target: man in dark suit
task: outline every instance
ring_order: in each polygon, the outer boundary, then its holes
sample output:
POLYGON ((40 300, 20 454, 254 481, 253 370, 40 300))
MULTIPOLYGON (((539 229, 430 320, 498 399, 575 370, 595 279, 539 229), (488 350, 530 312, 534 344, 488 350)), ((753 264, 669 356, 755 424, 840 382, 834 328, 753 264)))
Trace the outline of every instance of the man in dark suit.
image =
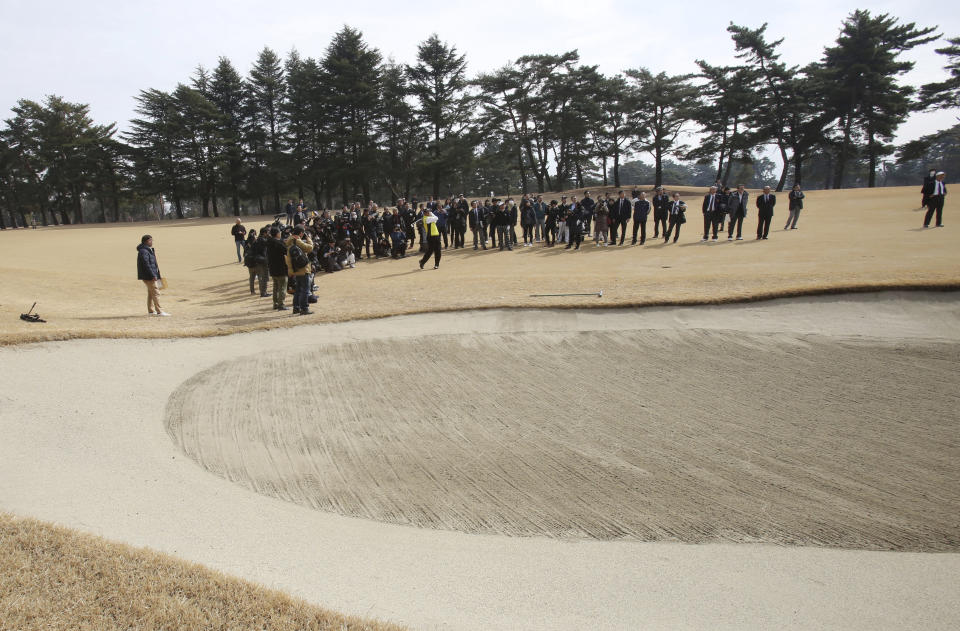
POLYGON ((770 186, 765 186, 762 194, 757 197, 756 204, 758 211, 758 218, 757 239, 767 239, 771 221, 773 216, 774 207, 776 203, 776 196, 772 194, 770 186))
POLYGON ((745 189, 744 184, 739 184, 736 191, 730 194, 728 198, 728 211, 730 215, 730 221, 728 235, 728 241, 733 240, 734 226, 736 223, 736 240, 742 240, 742 225, 747 213, 749 194, 745 189))
POLYGON ((625 197, 625 191, 620 190, 618 199, 613 202, 610 206, 610 241, 611 245, 617 245, 617 233, 619 228, 620 232, 619 245, 623 245, 627 231, 627 225, 632 213, 632 202, 625 197))
POLYGON ((662 233, 666 235, 667 227, 667 221, 671 204, 670 198, 665 192, 661 185, 656 188, 656 193, 652 199, 652 203, 654 214, 654 239, 658 238, 661 233, 660 228, 662 224, 662 233))
POLYGON ((942 213, 946 194, 945 173, 941 171, 936 174, 935 180, 930 185, 930 192, 927 197, 927 211, 925 215, 923 227, 928 228, 932 216, 936 213, 936 227, 943 227, 942 218, 942 213))
POLYGON ((640 244, 643 245, 646 239, 646 225, 647 219, 650 209, 650 204, 646 199, 645 192, 635 192, 633 203, 633 235, 632 244, 637 244, 637 239, 638 227, 640 230, 640 244))
POLYGON ((704 197, 702 208, 704 231, 701 242, 707 242, 711 225, 713 230, 712 241, 718 241, 718 225, 717 216, 719 212, 719 200, 717 187, 713 186, 704 197))
POLYGON ((477 250, 480 244, 485 251, 487 249, 486 242, 486 228, 484 224, 485 215, 484 209, 478 201, 472 201, 468 217, 469 226, 473 234, 473 249, 477 250))

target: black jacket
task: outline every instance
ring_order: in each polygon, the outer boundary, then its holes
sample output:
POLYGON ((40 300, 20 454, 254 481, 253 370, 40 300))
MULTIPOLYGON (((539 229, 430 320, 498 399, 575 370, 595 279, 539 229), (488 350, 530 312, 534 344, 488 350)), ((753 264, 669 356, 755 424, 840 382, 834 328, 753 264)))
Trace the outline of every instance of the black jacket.
MULTIPOLYGON (((702 211, 705 215, 708 211, 710 206, 710 200, 711 194, 707 193, 704 197, 702 207, 702 211)), ((713 195, 714 198, 713 203, 713 212, 720 210, 720 202, 721 198, 719 193, 713 195)))
POLYGON ((795 191, 791 190, 788 196, 789 198, 789 210, 799 210, 803 209, 803 201, 804 195, 802 191, 795 191))
POLYGON ((641 200, 636 200, 634 203, 634 208, 633 215, 634 221, 642 222, 646 221, 651 207, 650 202, 645 199, 641 200))
POLYGON ((767 196, 762 193, 757 196, 756 203, 759 213, 763 214, 767 214, 772 217, 775 204, 776 204, 776 194, 771 193, 767 196), (769 198, 765 201, 765 197, 769 198))
POLYGON ((468 215, 469 227, 473 230, 477 230, 482 228, 484 224, 484 218, 485 214, 483 206, 478 206, 470 209, 468 215))
POLYGON ((285 258, 286 254, 286 247, 282 240, 272 237, 267 240, 266 249, 268 270, 271 277, 288 276, 288 270, 285 258))
POLYGON ((632 204, 630 200, 626 198, 618 198, 609 204, 610 219, 610 223, 625 222, 631 217, 632 204))
POLYGON ((137 260, 138 280, 156 280, 161 278, 156 258, 154 249, 142 243, 137 246, 138 254, 137 260))
POLYGON ((652 200, 652 207, 653 207, 655 216, 661 216, 666 217, 672 204, 671 200, 668 195, 655 195, 652 200))

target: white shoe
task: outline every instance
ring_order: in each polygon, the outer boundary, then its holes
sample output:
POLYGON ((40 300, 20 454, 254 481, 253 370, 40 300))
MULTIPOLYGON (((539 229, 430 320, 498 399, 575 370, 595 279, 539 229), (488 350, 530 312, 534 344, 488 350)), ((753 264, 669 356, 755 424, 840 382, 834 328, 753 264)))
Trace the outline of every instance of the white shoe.
POLYGON ((163 311, 161 311, 155 314, 156 315, 162 317, 169 317, 171 314, 168 313, 163 311))

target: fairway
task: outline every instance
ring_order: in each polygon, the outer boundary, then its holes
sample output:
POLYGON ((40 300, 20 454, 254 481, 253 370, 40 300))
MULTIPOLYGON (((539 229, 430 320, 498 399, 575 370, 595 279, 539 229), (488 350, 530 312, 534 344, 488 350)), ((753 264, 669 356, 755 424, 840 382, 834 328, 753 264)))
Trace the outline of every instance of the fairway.
MULTIPOLYGON (((744 241, 700 243, 702 224, 699 210, 703 192, 680 186, 691 209, 678 244, 649 240, 645 246, 597 248, 588 240, 578 252, 538 246, 508 252, 445 249, 440 269, 420 272, 414 255, 401 260, 362 260, 355 269, 316 277, 319 299, 314 315, 306 319, 272 311, 269 299, 250 295, 247 270, 237 263, 230 218, 127 225, 94 225, 1 232, 0 242, 0 343, 83 337, 168 337, 216 335, 314 322, 331 322, 424 312, 505 307, 597 307, 711 303, 842 290, 917 287, 960 287, 960 250, 952 237, 949 204, 943 229, 923 230, 916 187, 809 192, 797 230, 782 231, 786 216, 786 193, 781 194, 769 241, 754 240, 757 212, 752 205, 744 226, 744 241), (146 232, 154 236, 160 272, 171 283, 160 302, 173 318, 147 318, 144 287, 136 280, 135 247, 146 232), (27 324, 17 318, 35 301, 47 324, 27 324), (602 291, 603 297, 530 298, 530 294, 602 291)), ((265 217, 244 218, 247 227, 261 227, 265 217)))

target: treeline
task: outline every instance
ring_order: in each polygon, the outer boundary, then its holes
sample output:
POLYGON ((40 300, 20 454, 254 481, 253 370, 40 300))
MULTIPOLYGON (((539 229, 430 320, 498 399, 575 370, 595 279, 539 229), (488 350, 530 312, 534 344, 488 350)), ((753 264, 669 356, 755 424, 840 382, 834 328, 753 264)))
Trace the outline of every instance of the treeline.
MULTIPOLYGON (((912 110, 958 107, 960 38, 937 51, 948 58, 948 80, 916 88, 900 82, 914 64, 901 58, 902 53, 938 39, 934 30, 859 9, 846 18, 836 42, 824 50, 821 59, 800 68, 780 61, 781 40, 769 41, 765 25, 755 29, 731 24, 727 27, 739 64, 718 67, 697 59, 698 74, 674 75, 637 68, 610 77, 581 62, 577 52, 524 56, 493 72, 468 77, 466 57, 435 35, 420 43, 414 65, 397 64, 364 41, 361 32, 344 26, 319 58, 303 57, 294 49, 283 59, 265 47, 245 77, 225 57, 211 70, 199 66, 189 80, 169 90, 145 89, 137 97, 136 118, 118 135, 115 125, 95 125, 86 106, 51 96, 41 103, 21 99, 0 131, 0 226, 26 224, 31 214, 44 224, 115 220, 147 213, 213 216, 279 212, 289 197, 304 198, 310 206, 331 208, 347 201, 463 193, 484 195, 492 191, 548 191, 625 181, 663 182, 665 173, 685 173, 689 182, 775 180, 777 190, 815 173, 814 187, 874 186, 890 172, 897 149, 891 142, 896 130, 912 110), (784 165, 778 174, 764 152, 774 146, 784 165)), ((956 129, 912 142, 900 157, 922 171, 928 151, 956 145, 956 129)))

